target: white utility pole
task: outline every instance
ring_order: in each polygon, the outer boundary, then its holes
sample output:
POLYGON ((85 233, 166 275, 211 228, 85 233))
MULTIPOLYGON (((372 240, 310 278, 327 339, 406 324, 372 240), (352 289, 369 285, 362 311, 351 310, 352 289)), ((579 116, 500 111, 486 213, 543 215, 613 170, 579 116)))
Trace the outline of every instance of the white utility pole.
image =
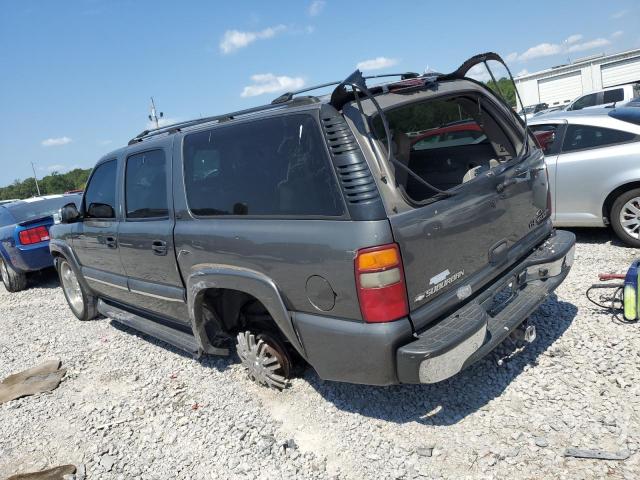
POLYGON ((153 97, 151 97, 150 114, 148 117, 150 121, 154 122, 156 128, 159 128, 159 119, 163 117, 163 112, 160 112, 160 113, 159 117, 156 112, 156 109, 153 97))
POLYGON ((36 173, 35 167, 33 162, 31 162, 33 172, 36 185, 37 191, 38 196, 41 196, 39 188, 38 179, 36 173))

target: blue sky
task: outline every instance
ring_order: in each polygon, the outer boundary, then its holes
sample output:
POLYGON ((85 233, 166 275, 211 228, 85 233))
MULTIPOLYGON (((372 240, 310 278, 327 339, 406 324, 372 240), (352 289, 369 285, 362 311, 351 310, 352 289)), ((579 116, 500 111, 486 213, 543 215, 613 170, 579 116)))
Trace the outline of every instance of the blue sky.
POLYGON ((32 175, 30 162, 34 162, 39 176, 80 166, 91 167, 99 157, 122 144, 148 126, 149 96, 153 96, 167 120, 183 120, 266 103, 287 89, 344 78, 359 65, 369 74, 401 71, 452 70, 468 57, 484 51, 496 51, 506 57, 513 72, 535 71, 587 55, 640 48, 640 5, 633 0, 536 2, 492 1, 419 2, 413 1, 376 2, 300 1, 277 2, 151 1, 100 0, 58 1, 0 0, 0 186, 32 175))

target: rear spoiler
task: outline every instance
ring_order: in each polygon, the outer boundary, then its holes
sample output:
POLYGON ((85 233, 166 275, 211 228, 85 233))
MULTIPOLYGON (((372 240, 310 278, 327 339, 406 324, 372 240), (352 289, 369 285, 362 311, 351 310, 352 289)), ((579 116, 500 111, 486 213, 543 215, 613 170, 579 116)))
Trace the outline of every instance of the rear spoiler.
POLYGON ((48 220, 53 220, 53 215, 45 215, 45 216, 34 218, 21 222, 17 223, 17 225, 23 227, 31 225, 48 220))

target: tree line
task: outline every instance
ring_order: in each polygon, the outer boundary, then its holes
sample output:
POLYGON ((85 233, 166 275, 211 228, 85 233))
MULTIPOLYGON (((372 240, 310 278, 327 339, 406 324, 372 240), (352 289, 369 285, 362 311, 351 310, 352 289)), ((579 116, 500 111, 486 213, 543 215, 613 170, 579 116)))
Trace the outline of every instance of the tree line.
MULTIPOLYGON (((91 169, 82 169, 78 168, 65 173, 53 172, 38 181, 41 195, 60 194, 72 190, 84 190, 91 169)), ((38 195, 35 179, 32 177, 24 180, 15 180, 12 184, 5 187, 0 187, 0 200, 17 199, 24 199, 38 195)))

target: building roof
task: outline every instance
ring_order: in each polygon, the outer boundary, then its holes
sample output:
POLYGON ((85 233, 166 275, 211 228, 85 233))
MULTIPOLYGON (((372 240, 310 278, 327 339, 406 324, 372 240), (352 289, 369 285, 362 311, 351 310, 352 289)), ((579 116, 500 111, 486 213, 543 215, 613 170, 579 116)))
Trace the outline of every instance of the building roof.
POLYGON ((640 58, 640 49, 633 49, 617 53, 607 55, 593 56, 577 60, 569 64, 562 65, 516 77, 515 77, 514 81, 519 82, 530 79, 547 77, 570 72, 590 64, 605 64, 636 57, 640 58))

